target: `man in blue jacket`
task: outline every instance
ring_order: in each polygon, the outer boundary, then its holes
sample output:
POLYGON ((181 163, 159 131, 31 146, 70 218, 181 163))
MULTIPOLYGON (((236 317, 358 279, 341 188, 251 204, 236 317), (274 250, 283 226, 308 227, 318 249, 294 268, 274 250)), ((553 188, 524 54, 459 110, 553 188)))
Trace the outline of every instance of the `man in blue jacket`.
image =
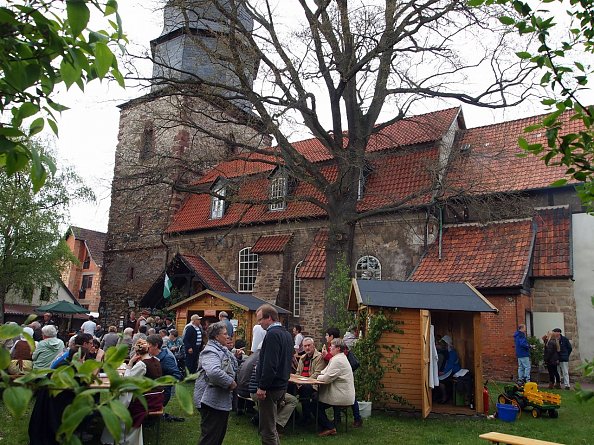
POLYGON ((514 333, 515 349, 516 355, 518 362, 518 380, 525 383, 530 381, 530 369, 531 371, 530 352, 531 348, 526 335, 526 324, 520 324, 517 331, 514 333))
MULTIPOLYGON (((177 381, 182 379, 182 375, 177 364, 175 357, 172 352, 167 349, 162 349, 163 341, 160 335, 156 334, 152 334, 147 337, 147 342, 149 346, 148 353, 155 357, 160 361, 163 376, 169 375, 175 377, 177 381)), ((164 401, 163 406, 165 407, 168 403, 173 393, 173 386, 164 386, 164 401)), ((181 421, 185 420, 184 418, 173 416, 166 413, 164 416, 165 420, 172 421, 181 421)))
POLYGON ((267 332, 261 347, 260 355, 256 371, 256 377, 258 384, 256 395, 259 401, 259 429, 263 445, 278 445, 280 441, 276 425, 278 421, 277 415, 278 403, 283 400, 286 392, 291 371, 293 352, 293 340, 291 335, 282 325, 279 321, 277 310, 271 304, 264 304, 256 311, 257 321, 267 332))

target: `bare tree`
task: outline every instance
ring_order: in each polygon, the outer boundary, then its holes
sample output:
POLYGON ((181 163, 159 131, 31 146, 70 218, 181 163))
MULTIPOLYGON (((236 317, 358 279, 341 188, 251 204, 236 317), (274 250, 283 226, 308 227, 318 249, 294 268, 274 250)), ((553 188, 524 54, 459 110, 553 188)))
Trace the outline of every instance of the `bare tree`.
MULTIPOLYGON (((374 214, 393 212, 411 205, 419 196, 430 192, 433 202, 453 196, 443 191, 448 159, 441 160, 434 165, 431 189, 419 191, 364 212, 357 207, 360 177, 372 162, 373 153, 365 149, 374 138, 383 139, 384 144, 398 146, 398 140, 389 141, 384 129, 410 115, 411 111, 450 101, 494 108, 516 105, 530 95, 532 70, 514 55, 518 48, 517 36, 506 33, 497 20, 498 9, 469 8, 465 1, 424 0, 418 1, 319 0, 294 2, 298 16, 291 27, 279 18, 286 2, 274 3, 268 0, 170 0, 165 7, 166 19, 183 20, 183 31, 215 68, 211 73, 196 72, 170 62, 164 53, 153 52, 152 94, 163 97, 181 96, 179 114, 160 117, 166 125, 193 128, 197 134, 233 148, 231 155, 259 154, 258 161, 280 166, 294 179, 308 183, 316 193, 292 197, 313 203, 325 212, 328 219, 327 270, 332 270, 340 255, 346 254, 347 262, 352 265, 353 238, 357 222, 374 214), (271 149, 259 139, 237 140, 236 133, 220 132, 216 125, 203 125, 196 118, 205 102, 233 108, 246 119, 233 120, 233 124, 257 120, 261 129, 273 137, 277 145, 271 149), (329 157, 323 165, 310 159, 294 147, 290 141, 296 132, 318 138, 329 157), (477 75, 481 78, 481 90, 471 85, 477 75), (330 163, 337 174, 324 173, 330 163), (173 19, 173 11, 179 11, 179 17, 173 19)), ((174 185, 178 190, 192 191, 188 184, 178 180, 174 185)))

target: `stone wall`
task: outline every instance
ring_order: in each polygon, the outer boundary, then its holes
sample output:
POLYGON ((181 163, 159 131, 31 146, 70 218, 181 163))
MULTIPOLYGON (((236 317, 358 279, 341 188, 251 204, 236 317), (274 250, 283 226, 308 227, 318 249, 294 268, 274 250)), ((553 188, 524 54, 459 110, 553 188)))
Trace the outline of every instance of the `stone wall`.
MULTIPOLYGON (((173 184, 189 184, 214 164, 231 154, 233 147, 213 136, 218 134, 235 140, 239 144, 259 145, 270 142, 254 128, 254 122, 243 122, 231 117, 219 108, 194 98, 179 96, 138 98, 122 106, 112 186, 111 203, 101 293, 103 301, 107 302, 109 323, 116 322, 135 306, 167 264, 175 250, 168 247, 162 239, 162 235, 186 196, 174 190, 173 184)), ((186 252, 200 254, 200 249, 186 252)))
MULTIPOLYGON (((581 372, 576 368, 580 365, 579 342, 577 324, 576 308, 573 290, 573 281, 570 279, 539 279, 534 282, 532 290, 533 300, 533 311, 538 312, 559 312, 563 314, 565 328, 563 333, 570 341, 573 347, 573 351, 570 357, 570 371, 574 374, 578 374, 581 372)), ((551 326, 552 329, 557 326, 551 326)))

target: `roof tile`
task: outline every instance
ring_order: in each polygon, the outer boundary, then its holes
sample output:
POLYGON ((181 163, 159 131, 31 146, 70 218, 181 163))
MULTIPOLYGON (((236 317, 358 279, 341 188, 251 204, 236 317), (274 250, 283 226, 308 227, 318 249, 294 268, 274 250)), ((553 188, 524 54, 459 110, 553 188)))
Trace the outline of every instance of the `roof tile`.
POLYGON ((70 226, 76 240, 84 241, 94 262, 101 268, 103 264, 103 254, 107 237, 106 233, 95 231, 74 226, 70 226))
POLYGON ((202 256, 196 256, 192 255, 180 254, 181 259, 192 269, 194 270, 198 278, 202 280, 207 288, 215 291, 226 292, 236 292, 216 271, 202 256))
POLYGON ((533 277, 567 277, 572 276, 572 268, 570 251, 571 235, 571 213, 568 207, 565 206, 561 207, 539 209, 535 219, 537 227, 536 242, 534 253, 533 272, 533 277))
POLYGON ((293 235, 271 235, 269 236, 261 236, 254 245, 251 250, 252 253, 260 254, 273 253, 281 253, 293 235))
POLYGON ((303 279, 307 278, 320 279, 325 277, 326 265, 326 252, 325 248, 328 237, 328 229, 320 229, 315 236, 314 241, 302 264, 302 265, 298 272, 298 277, 303 279))
POLYGON ((438 242, 434 242, 409 279, 413 281, 438 282, 469 282, 474 286, 480 288, 514 287, 523 285, 531 256, 535 234, 532 221, 527 219, 518 221, 493 223, 485 225, 469 224, 447 227, 444 231, 441 246, 441 260, 439 256, 438 242))

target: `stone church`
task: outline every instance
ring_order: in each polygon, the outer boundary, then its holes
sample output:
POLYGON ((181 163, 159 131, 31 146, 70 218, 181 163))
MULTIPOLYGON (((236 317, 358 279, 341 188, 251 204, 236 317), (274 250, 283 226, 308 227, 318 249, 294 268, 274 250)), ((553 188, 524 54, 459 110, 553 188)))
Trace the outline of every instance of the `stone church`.
MULTIPOLYGON (((200 100, 158 80, 214 76, 234 81, 221 65, 214 66, 201 48, 220 44, 209 29, 224 31, 209 8, 193 11, 197 16, 188 18, 193 39, 183 32, 188 28, 181 14, 172 5, 166 7, 163 33, 150 43, 155 61, 151 93, 122 105, 101 294, 111 322, 123 321, 128 311, 142 307, 166 307, 162 294, 165 270, 171 278, 179 300, 205 289, 251 294, 291 311, 290 324, 301 324, 305 332, 317 338, 322 334, 326 264, 327 216, 316 206, 299 198, 313 194, 310 184, 292 180, 286 172, 266 160, 238 152, 240 145, 267 147, 272 143, 255 115, 242 102, 213 95, 213 100, 200 100), (204 129, 228 135, 225 139, 210 137, 204 129), (196 38, 203 39, 201 46, 193 43, 196 38)), ((519 323, 527 323, 535 336, 560 325, 574 345, 573 361, 579 361, 580 340, 594 344, 591 328, 592 315, 580 310, 594 290, 587 277, 578 283, 575 272, 589 261, 586 253, 573 244, 588 245, 594 223, 586 219, 572 184, 554 189, 549 185, 564 174, 563 168, 547 167, 536 158, 517 158, 517 140, 525 127, 538 121, 539 116, 468 130, 461 108, 451 108, 405 119, 385 128, 368 146, 370 166, 359 178, 358 209, 367 211, 410 196, 416 196, 405 209, 362 219, 356 227, 352 267, 357 277, 366 279, 471 282, 500 312, 483 315, 483 359, 486 376, 509 378, 516 366, 512 335, 519 323), (436 193, 444 198, 435 205, 436 193)), ((309 138, 293 145, 307 159, 317 162, 325 175, 333 175, 332 160, 319 141, 309 138)), ((544 134, 533 133, 529 142, 544 141, 544 134)), ((576 124, 566 120, 566 128, 576 124)))

